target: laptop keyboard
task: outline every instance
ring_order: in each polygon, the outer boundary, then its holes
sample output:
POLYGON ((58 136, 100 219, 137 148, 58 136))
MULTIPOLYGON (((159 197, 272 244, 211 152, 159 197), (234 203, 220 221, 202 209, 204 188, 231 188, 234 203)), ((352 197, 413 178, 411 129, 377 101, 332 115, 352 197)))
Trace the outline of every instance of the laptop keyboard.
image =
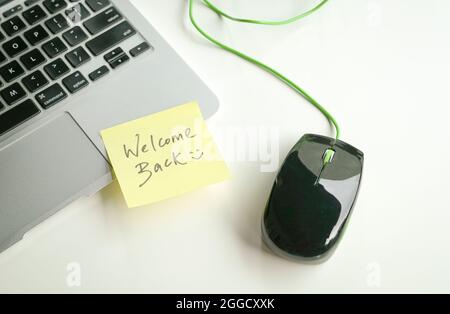
POLYGON ((104 77, 131 59, 152 48, 149 43, 143 42, 127 52, 117 46, 123 41, 135 35, 136 31, 109 0, 28 0, 2 13, 4 20, 0 22, 0 135, 10 131, 24 122, 49 109, 104 77), (82 73, 78 68, 97 58, 102 58, 104 64, 90 73, 82 73))

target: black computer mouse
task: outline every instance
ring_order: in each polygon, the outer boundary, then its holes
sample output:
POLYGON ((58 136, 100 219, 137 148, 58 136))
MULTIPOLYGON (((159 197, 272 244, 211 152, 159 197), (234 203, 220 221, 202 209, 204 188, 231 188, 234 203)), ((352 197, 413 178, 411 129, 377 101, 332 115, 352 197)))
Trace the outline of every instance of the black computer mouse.
POLYGON ((340 239, 348 222, 357 198, 362 176, 364 156, 362 152, 347 143, 332 138, 309 134, 302 137, 290 152, 278 174, 266 207, 262 222, 263 239, 269 248, 279 255, 297 260, 319 262, 324 261, 331 255, 340 239))

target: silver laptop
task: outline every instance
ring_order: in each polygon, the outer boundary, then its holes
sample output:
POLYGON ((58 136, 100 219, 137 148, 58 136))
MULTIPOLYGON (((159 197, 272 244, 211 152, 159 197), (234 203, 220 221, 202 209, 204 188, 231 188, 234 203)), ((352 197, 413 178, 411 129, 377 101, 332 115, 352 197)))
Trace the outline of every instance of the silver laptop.
POLYGON ((194 100, 198 101, 206 119, 219 108, 216 97, 132 5, 128 0, 0 0, 0 252, 21 239, 26 232, 71 202, 82 196, 91 195, 111 182, 111 174, 100 135, 100 130, 183 103, 194 100))

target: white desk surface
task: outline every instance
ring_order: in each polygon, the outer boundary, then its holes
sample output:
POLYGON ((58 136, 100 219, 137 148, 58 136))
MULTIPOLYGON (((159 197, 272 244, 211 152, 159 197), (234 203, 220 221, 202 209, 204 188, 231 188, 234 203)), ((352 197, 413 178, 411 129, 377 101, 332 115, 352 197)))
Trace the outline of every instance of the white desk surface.
MULTIPOLYGON (((365 152, 365 172, 361 193, 345 237, 331 260, 319 266, 306 266, 280 259, 261 246, 260 219, 276 173, 260 172, 261 161, 229 162, 234 178, 230 181, 155 205, 136 210, 126 209, 117 184, 113 184, 94 196, 77 201, 29 233, 23 241, 0 255, 0 292, 68 292, 226 293, 395 292, 450 292, 450 204, 449 200, 450 148, 448 125, 450 110, 450 20, 448 16, 450 2, 443 0, 342 0, 329 2, 321 11, 297 24, 281 27, 241 25, 221 21, 213 14, 197 9, 199 22, 213 34, 272 65, 309 91, 334 113, 342 126, 343 139, 365 152), (67 284, 68 268, 72 262, 81 268, 81 285, 72 287, 67 284)), ((316 110, 280 83, 251 65, 210 45, 193 31, 186 17, 186 1, 132 0, 138 8, 217 94, 221 102, 220 111, 207 122, 217 137, 230 128, 254 130, 272 128, 278 130, 281 159, 304 133, 331 134, 327 123, 316 110)), ((215 0, 219 4, 243 16, 287 16, 302 9, 302 1, 274 0, 233 1, 215 0), (262 4, 253 13, 249 4, 262 4)))

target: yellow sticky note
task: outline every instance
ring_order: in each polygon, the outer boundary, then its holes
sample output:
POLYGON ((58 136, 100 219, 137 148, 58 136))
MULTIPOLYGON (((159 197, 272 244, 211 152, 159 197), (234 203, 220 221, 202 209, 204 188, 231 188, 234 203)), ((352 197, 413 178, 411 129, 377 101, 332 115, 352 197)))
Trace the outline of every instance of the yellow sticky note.
POLYGON ((101 131, 101 135, 105 144, 109 158, 128 206, 131 208, 145 205, 173 197, 212 184, 225 180, 230 177, 229 169, 221 158, 216 146, 208 130, 197 103, 192 102, 157 113, 101 131))

